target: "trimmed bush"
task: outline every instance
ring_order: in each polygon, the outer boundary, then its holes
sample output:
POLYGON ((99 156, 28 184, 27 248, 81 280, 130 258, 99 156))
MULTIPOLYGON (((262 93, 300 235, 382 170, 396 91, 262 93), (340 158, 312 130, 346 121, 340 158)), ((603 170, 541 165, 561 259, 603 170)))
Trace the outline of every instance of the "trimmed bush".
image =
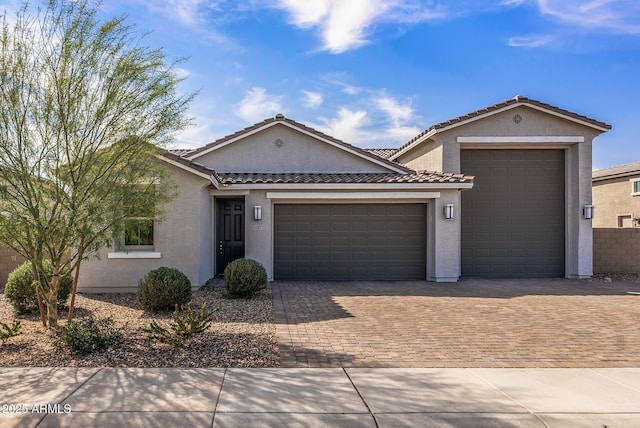
POLYGON ((66 347, 74 354, 78 354, 82 355, 105 349, 112 344, 116 343, 122 339, 122 334, 115 328, 113 319, 109 317, 101 320, 91 316, 77 321, 68 321, 66 325, 60 329, 58 338, 55 345, 59 348, 66 347))
MULTIPOLYGON (((31 261, 27 261, 15 269, 9 274, 4 292, 5 297, 13 307, 16 313, 21 314, 30 313, 38 311, 38 305, 36 297, 36 291, 33 285, 34 281, 31 261)), ((72 275, 68 269, 64 269, 60 278, 58 297, 58 305, 65 305, 72 289, 73 281, 72 275)), ((46 274, 53 275, 53 267, 50 260, 44 260, 43 265, 46 274)))
POLYGON ((186 275, 177 269, 165 267, 162 267, 151 271, 139 282, 137 296, 139 302, 145 310, 156 312, 161 311, 167 311, 175 308, 175 305, 186 305, 191 299, 192 291, 190 282, 186 275))
POLYGON ((234 298, 250 298, 260 291, 266 288, 267 280, 267 274, 263 265, 252 259, 242 258, 235 260, 228 264, 224 271, 224 281, 229 297, 234 298))

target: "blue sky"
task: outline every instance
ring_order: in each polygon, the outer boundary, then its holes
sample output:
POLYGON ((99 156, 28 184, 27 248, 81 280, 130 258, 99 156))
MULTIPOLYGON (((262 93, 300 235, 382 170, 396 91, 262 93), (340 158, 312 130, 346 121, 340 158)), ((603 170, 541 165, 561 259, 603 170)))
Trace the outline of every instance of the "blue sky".
POLYGON ((180 70, 187 78, 182 87, 186 91, 200 91, 190 110, 196 124, 176 137, 176 148, 198 147, 279 112, 360 147, 397 147, 432 124, 508 99, 519 94, 613 124, 613 130, 597 138, 594 147, 594 169, 640 160, 640 0, 460 0, 456 1, 400 0, 104 0, 102 8, 105 17, 126 13, 139 32, 149 32, 146 44, 163 48, 170 58, 187 57, 180 70))

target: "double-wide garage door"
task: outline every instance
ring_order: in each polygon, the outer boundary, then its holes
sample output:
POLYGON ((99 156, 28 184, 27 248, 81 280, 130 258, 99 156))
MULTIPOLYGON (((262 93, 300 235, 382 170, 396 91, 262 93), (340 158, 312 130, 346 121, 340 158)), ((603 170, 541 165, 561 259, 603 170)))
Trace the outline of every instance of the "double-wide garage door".
POLYGON ((462 224, 462 275, 469 277, 562 277, 565 271, 565 241, 564 192, 565 181, 564 150, 461 150, 461 172, 475 176, 473 189, 462 192, 461 220, 462 224))
POLYGON ((350 280, 425 279, 426 271, 426 204, 276 204, 274 208, 275 252, 274 278, 284 280, 350 280))

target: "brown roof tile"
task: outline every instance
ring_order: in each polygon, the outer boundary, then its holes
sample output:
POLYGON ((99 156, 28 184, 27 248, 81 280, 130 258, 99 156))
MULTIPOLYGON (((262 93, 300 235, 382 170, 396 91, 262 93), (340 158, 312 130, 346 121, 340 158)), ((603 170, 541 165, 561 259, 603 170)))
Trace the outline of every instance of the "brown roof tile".
POLYGON ((235 184, 368 184, 393 183, 472 183, 474 177, 461 174, 456 174, 425 171, 421 171, 408 174, 386 173, 265 173, 219 173, 222 183, 226 185, 235 184))
POLYGON ((636 176, 640 175, 640 162, 635 162, 626 164, 597 170, 592 172, 593 181, 598 181, 621 177, 632 176, 636 176))
POLYGON ((364 149, 370 153, 385 159, 389 158, 399 150, 398 148, 378 148, 374 149, 364 149))

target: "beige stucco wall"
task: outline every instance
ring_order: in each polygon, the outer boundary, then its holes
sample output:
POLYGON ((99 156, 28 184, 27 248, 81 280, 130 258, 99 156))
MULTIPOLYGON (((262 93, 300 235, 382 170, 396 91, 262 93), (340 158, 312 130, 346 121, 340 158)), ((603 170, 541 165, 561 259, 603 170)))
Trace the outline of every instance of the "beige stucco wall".
POLYGON ((593 228, 615 228, 619 227, 618 218, 620 216, 630 217, 624 220, 622 226, 625 227, 633 227, 633 218, 640 217, 640 195, 632 196, 632 184, 631 179, 640 179, 640 175, 632 177, 630 176, 600 181, 593 182, 593 203, 595 206, 595 212, 593 223, 593 228))
POLYGON ((139 281, 150 270, 164 266, 176 268, 186 274, 195 288, 203 284, 213 275, 213 265, 211 254, 211 199, 208 187, 210 182, 191 173, 167 164, 175 184, 176 197, 168 204, 164 220, 155 223, 154 238, 154 251, 161 253, 161 258, 109 258, 108 254, 114 251, 114 247, 103 248, 97 255, 99 260, 94 259, 82 263, 78 289, 83 292, 135 292, 139 281))
POLYGON ((297 172, 389 172, 388 168, 375 164, 370 161, 295 130, 281 124, 277 124, 256 134, 251 135, 193 159, 197 162, 210 167, 219 172, 257 172, 274 173, 297 172), (281 146, 274 144, 278 139, 282 142, 281 146))
POLYGON ((443 172, 443 160, 444 158, 442 142, 437 138, 433 138, 423 142, 407 152, 398 157, 397 161, 413 169, 418 170, 443 172))

